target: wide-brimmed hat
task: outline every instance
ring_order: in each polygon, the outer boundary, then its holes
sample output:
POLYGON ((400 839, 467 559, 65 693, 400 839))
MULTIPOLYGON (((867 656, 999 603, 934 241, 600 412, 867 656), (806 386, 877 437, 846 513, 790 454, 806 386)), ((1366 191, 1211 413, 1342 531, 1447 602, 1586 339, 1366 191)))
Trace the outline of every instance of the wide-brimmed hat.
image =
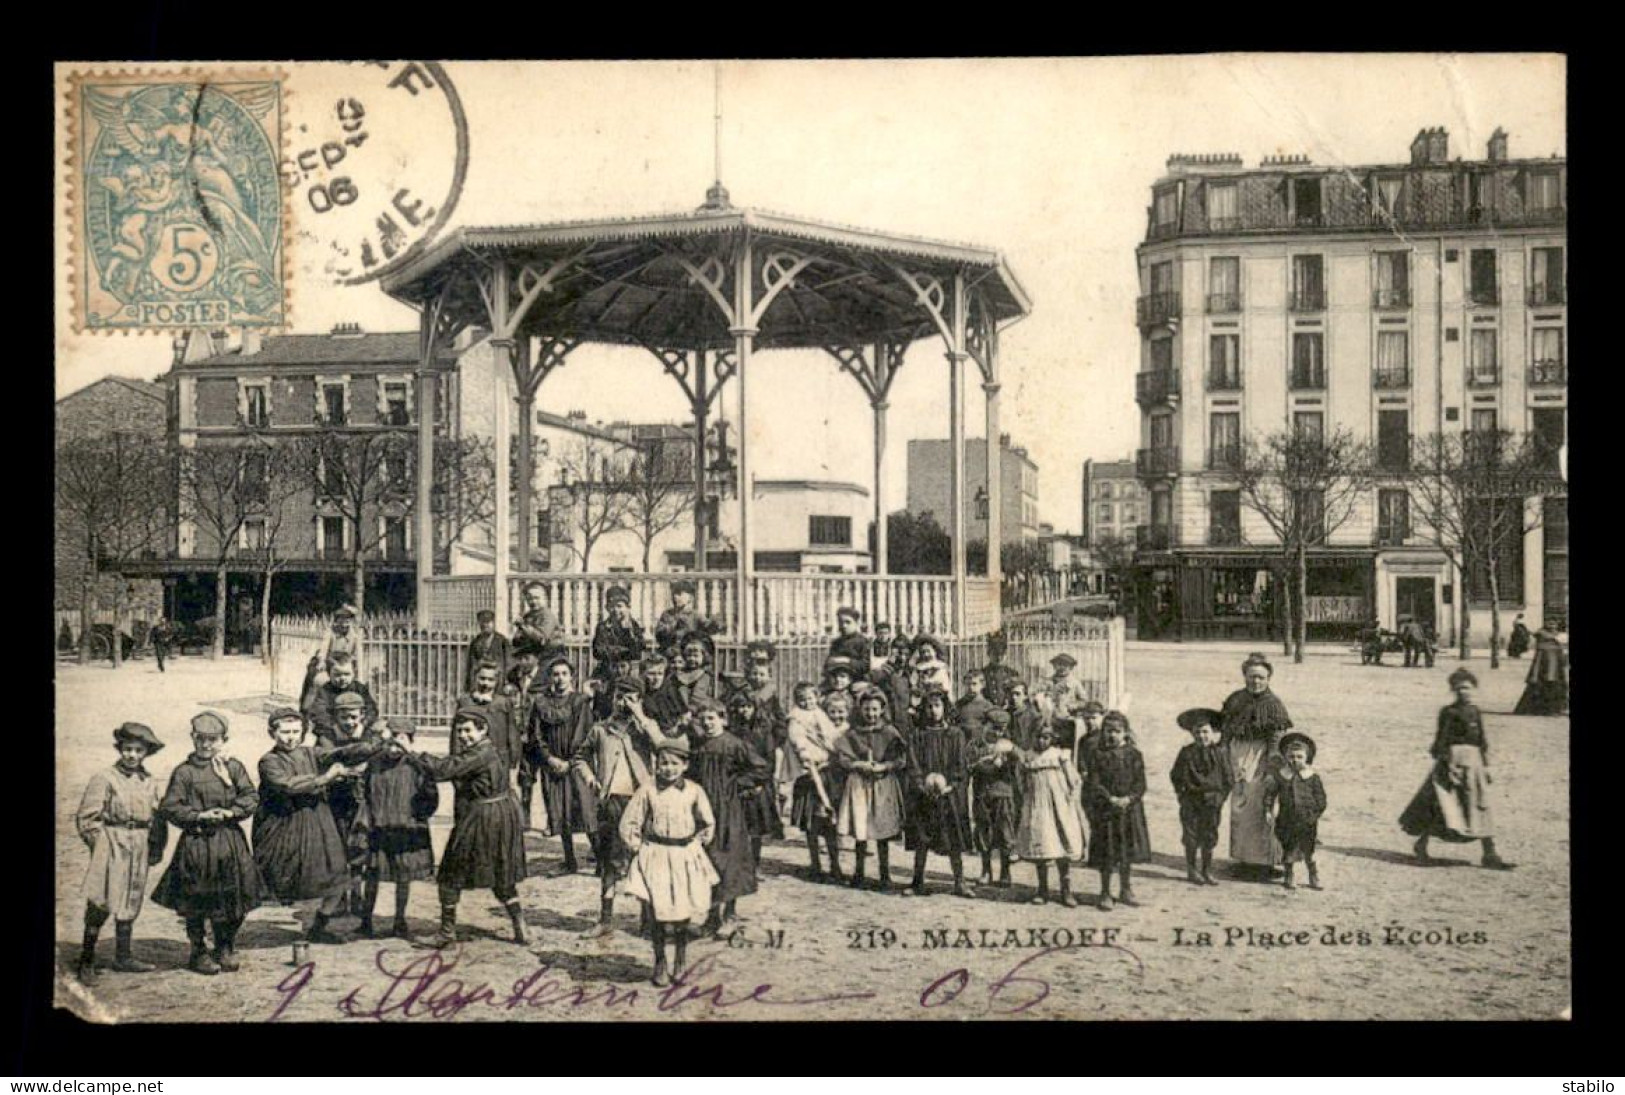
POLYGON ((843 605, 838 608, 836 614, 837 619, 848 617, 853 619, 861 623, 863 619, 863 613, 858 608, 848 605, 843 605))
POLYGON ((350 604, 345 604, 336 609, 333 614, 334 618, 346 617, 355 618, 358 614, 356 608, 350 604))
POLYGON ((1312 738, 1301 732, 1294 731, 1283 735, 1278 744, 1278 751, 1284 756, 1288 749, 1295 745, 1301 745, 1306 749, 1309 762, 1313 763, 1316 753, 1316 745, 1312 738))
POLYGON ((845 672, 850 675, 854 672, 852 660, 848 657, 843 655, 835 655, 826 659, 824 666, 824 674, 831 674, 838 671, 845 672))
POLYGON ((1075 657, 1067 653, 1062 652, 1050 659, 1050 664, 1055 667, 1068 669, 1075 668, 1078 663, 1075 657))
POLYGON ((482 729, 489 729, 489 720, 484 710, 470 705, 461 705, 456 710, 452 719, 453 727, 457 723, 463 721, 470 721, 475 723, 482 729))
POLYGON ((489 609, 481 609, 476 614, 476 622, 495 621, 495 612, 489 609))
POLYGON ((617 696, 625 694, 635 694, 641 696, 644 692, 643 684, 638 678, 630 676, 616 678, 612 685, 612 695, 617 696))
POLYGON ((229 736, 229 725, 223 716, 211 711, 204 711, 196 715, 190 720, 191 732, 195 734, 218 736, 224 739, 229 736))
POLYGON ((1218 727, 1221 717, 1221 712, 1214 709, 1202 707, 1196 707, 1181 712, 1177 717, 1178 724, 1183 730, 1194 731, 1204 725, 1218 727))
POLYGON ((942 643, 933 636, 923 635, 917 637, 914 644, 916 665, 923 664, 929 661, 942 661, 946 659, 946 649, 942 643))
POLYGON ((163 744, 148 726, 134 722, 125 722, 114 730, 115 747, 131 742, 142 743, 149 755, 155 753, 163 748, 163 744))

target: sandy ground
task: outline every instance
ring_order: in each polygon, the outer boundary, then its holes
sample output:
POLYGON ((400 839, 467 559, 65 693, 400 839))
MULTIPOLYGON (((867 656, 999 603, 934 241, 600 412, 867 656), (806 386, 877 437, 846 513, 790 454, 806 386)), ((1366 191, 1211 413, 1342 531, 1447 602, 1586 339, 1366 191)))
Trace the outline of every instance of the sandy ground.
MULTIPOLYGON (((179 919, 149 902, 137 924, 137 953, 161 967, 145 976, 106 972, 91 991, 59 974, 58 1004, 105 1021, 383 1021, 591 1019, 955 1018, 1472 1019, 1558 1018, 1570 1004, 1568 718, 1511 718, 1526 662, 1493 673, 1476 661, 1494 766, 1499 851, 1518 868, 1507 874, 1477 868, 1477 845, 1434 847, 1442 863, 1417 867, 1395 819, 1425 775, 1436 709, 1449 699, 1445 679, 1457 661, 1442 658, 1435 669, 1361 668, 1352 652, 1317 653, 1300 666, 1278 663, 1275 686, 1300 728, 1315 736, 1331 806, 1321 826, 1323 892, 1228 880, 1214 889, 1184 881, 1176 806, 1166 774, 1185 739, 1173 716, 1186 705, 1216 705, 1240 680, 1234 651, 1135 644, 1128 668, 1133 720, 1151 779, 1145 803, 1157 859, 1136 876, 1141 908, 1102 912, 1093 906, 1098 875, 1076 870, 1082 907, 1031 906, 1033 868, 1017 864, 1015 888, 967 901, 946 893, 947 862, 932 859, 933 896, 915 900, 810 883, 800 876, 806 852, 794 841, 768 846, 759 893, 742 901, 743 928, 729 940, 695 943, 688 982, 666 992, 649 986, 650 946, 636 934, 635 902, 620 901, 617 934, 603 942, 578 939, 597 912, 593 877, 541 878, 558 860, 558 841, 530 835, 533 874, 522 889, 532 941, 524 950, 507 941, 508 923, 490 894, 469 893, 462 904, 463 945, 445 953, 362 939, 313 949, 311 966, 292 966, 292 911, 274 906, 255 911, 241 934, 242 972, 208 978, 184 970, 187 948, 179 919)), ((127 718, 150 723, 169 746, 150 766, 161 780, 187 754, 186 720, 204 704, 232 715, 231 753, 253 769, 267 742, 261 718, 268 678, 256 661, 188 659, 161 677, 149 661, 122 668, 64 666, 58 671, 58 968, 69 969, 78 949, 86 851, 73 832, 72 814, 89 774, 112 761, 111 728, 127 718)), ((412 893, 413 928, 427 935, 437 914, 433 888, 419 885, 412 893)), ((899 843, 892 868, 900 881, 908 868, 899 843)), ((113 957, 110 925, 100 950, 104 964, 113 957)))

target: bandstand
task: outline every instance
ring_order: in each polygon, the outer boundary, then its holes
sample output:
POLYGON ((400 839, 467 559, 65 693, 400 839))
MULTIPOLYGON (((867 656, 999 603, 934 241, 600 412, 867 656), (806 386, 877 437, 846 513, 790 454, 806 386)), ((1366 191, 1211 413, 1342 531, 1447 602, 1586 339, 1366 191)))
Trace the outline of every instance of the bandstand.
MULTIPOLYGON (((526 226, 460 228, 383 281, 384 291, 420 311, 420 391, 428 401, 438 389, 428 381, 437 350, 468 328, 489 331, 489 345, 512 373, 498 378, 497 397, 518 400, 517 467, 530 468, 535 403, 545 380, 579 348, 590 343, 643 347, 682 388, 695 420, 697 498, 704 496, 706 422, 730 381, 737 408, 738 544, 732 571, 708 570, 704 523, 696 521, 695 554, 698 610, 719 620, 732 640, 820 633, 833 622, 835 608, 845 603, 909 631, 967 638, 999 627, 998 549, 991 549, 986 577, 966 575, 964 488, 966 362, 975 363, 986 395, 987 467, 999 467, 999 330, 1029 313, 1030 301, 1001 255, 994 250, 853 228, 733 206, 719 183, 694 213, 526 226), (793 349, 823 350, 860 385, 873 411, 875 574, 863 575, 758 574, 753 572, 751 445, 747 415, 754 354, 793 349), (910 344, 940 337, 947 357, 952 560, 950 576, 889 576, 886 569, 886 420, 890 390, 910 344)), ((420 627, 466 627, 479 607, 491 607, 505 632, 525 584, 541 582, 569 635, 589 636, 611 581, 632 586, 635 613, 649 623, 664 605, 666 588, 678 575, 527 573, 511 565, 514 515, 520 544, 533 543, 531 491, 518 491, 517 514, 509 514, 509 461, 496 460, 495 576, 436 576, 433 550, 417 551, 420 627)), ((419 475, 416 543, 434 543, 430 476, 419 475)), ((425 405, 417 416, 420 467, 432 466, 434 409, 425 405)), ((988 480, 989 545, 1000 544, 1000 476, 988 480)), ((508 414, 495 415, 498 452, 508 449, 508 414)))

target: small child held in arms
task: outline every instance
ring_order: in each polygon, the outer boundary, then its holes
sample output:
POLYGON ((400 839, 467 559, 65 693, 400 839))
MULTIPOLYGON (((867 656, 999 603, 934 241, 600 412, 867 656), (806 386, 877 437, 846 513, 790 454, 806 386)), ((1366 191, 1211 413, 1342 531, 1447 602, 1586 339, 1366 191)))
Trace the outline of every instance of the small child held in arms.
POLYGON ((1030 751, 1013 751, 1012 756, 1022 764, 1023 793, 1016 849, 1022 858, 1035 862, 1039 887, 1032 903, 1041 905, 1049 900, 1048 871, 1051 862, 1056 867, 1060 889, 1059 903, 1067 908, 1077 906, 1070 887, 1071 861, 1084 854, 1085 840, 1078 805, 1080 777, 1072 762, 1069 751, 1058 742, 1056 729, 1046 724, 1038 728, 1036 747, 1030 751))
POLYGON ((1133 742, 1127 717, 1118 711, 1107 711, 1102 723, 1103 743, 1090 753, 1092 760, 1085 788, 1092 833, 1088 864, 1101 872, 1100 908, 1107 911, 1114 907, 1109 887, 1111 874, 1115 871, 1120 875, 1119 901, 1126 906, 1138 906, 1132 892, 1131 864, 1149 861, 1151 852, 1143 803, 1146 783, 1143 757, 1133 742))
MULTIPOLYGON (((838 733, 830 717, 820 705, 817 688, 810 682, 801 681, 792 690, 793 703, 786 726, 785 776, 792 784, 790 823, 803 831, 809 852, 811 878, 816 881, 826 877, 820 863, 818 843, 822 838, 828 850, 831 868, 830 876, 840 881, 839 845, 834 823, 836 801, 830 793, 831 760, 838 733)), ((837 702, 845 708, 845 693, 837 702)))
POLYGON ((1218 728, 1220 712, 1206 708, 1192 708, 1178 715, 1178 724, 1193 735, 1193 741, 1182 748, 1171 771, 1171 779, 1178 798, 1188 880, 1194 884, 1218 885, 1211 873, 1213 849, 1216 845, 1222 807, 1235 780, 1228 750, 1222 745, 1218 728))
POLYGON ((721 881, 706 849, 714 834, 715 824, 709 800, 698 782, 684 778, 690 752, 686 737, 666 738, 659 744, 654 767, 655 782, 642 785, 630 799, 619 822, 619 839, 634 856, 627 872, 626 892, 642 900, 650 911, 655 962, 652 984, 666 986, 682 974, 685 964, 690 920, 711 910, 713 888, 721 881), (668 968, 665 952, 668 939, 675 945, 672 965, 668 968))
MULTIPOLYGON (((392 750, 372 761, 365 775, 365 789, 370 825, 370 856, 367 868, 361 933, 373 935, 373 917, 382 881, 394 884, 394 918, 391 935, 409 939, 406 911, 413 882, 433 880, 436 869, 428 824, 439 806, 438 784, 419 768, 407 762, 399 750, 392 750)), ((389 718, 382 738, 410 750, 415 740, 415 726, 405 719, 389 718)))
POLYGON ((1318 840, 1318 822, 1327 807, 1326 793, 1320 777, 1311 766, 1317 750, 1314 741, 1302 732, 1291 732, 1282 737, 1278 746, 1284 761, 1283 767, 1269 773, 1264 780, 1265 816, 1275 807, 1275 835, 1282 848, 1285 870, 1284 888, 1295 889, 1294 867, 1297 862, 1306 863, 1310 889, 1320 890, 1321 885, 1314 854, 1318 840))
POLYGON ((117 950, 113 970, 137 974, 151 971, 156 967, 133 957, 133 923, 141 910, 149 868, 160 863, 167 841, 167 824, 158 812, 161 790, 144 765, 144 760, 164 747, 148 726, 128 721, 114 730, 113 737, 119 758, 115 766, 97 773, 88 782, 75 819, 78 832, 91 854, 85 881, 86 906, 83 945, 77 968, 78 977, 87 984, 96 980, 95 951, 99 931, 109 917, 114 920, 117 950))

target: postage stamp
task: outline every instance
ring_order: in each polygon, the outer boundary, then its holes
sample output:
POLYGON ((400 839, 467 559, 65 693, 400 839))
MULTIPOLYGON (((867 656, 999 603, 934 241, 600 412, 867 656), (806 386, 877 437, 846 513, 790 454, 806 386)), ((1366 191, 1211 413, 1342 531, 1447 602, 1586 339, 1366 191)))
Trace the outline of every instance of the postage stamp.
POLYGON ((70 193, 73 240, 71 276, 77 330, 145 330, 227 326, 280 327, 286 322, 284 212, 277 168, 285 102, 282 79, 271 71, 213 76, 198 73, 76 74, 71 83, 70 124, 73 128, 70 193))

